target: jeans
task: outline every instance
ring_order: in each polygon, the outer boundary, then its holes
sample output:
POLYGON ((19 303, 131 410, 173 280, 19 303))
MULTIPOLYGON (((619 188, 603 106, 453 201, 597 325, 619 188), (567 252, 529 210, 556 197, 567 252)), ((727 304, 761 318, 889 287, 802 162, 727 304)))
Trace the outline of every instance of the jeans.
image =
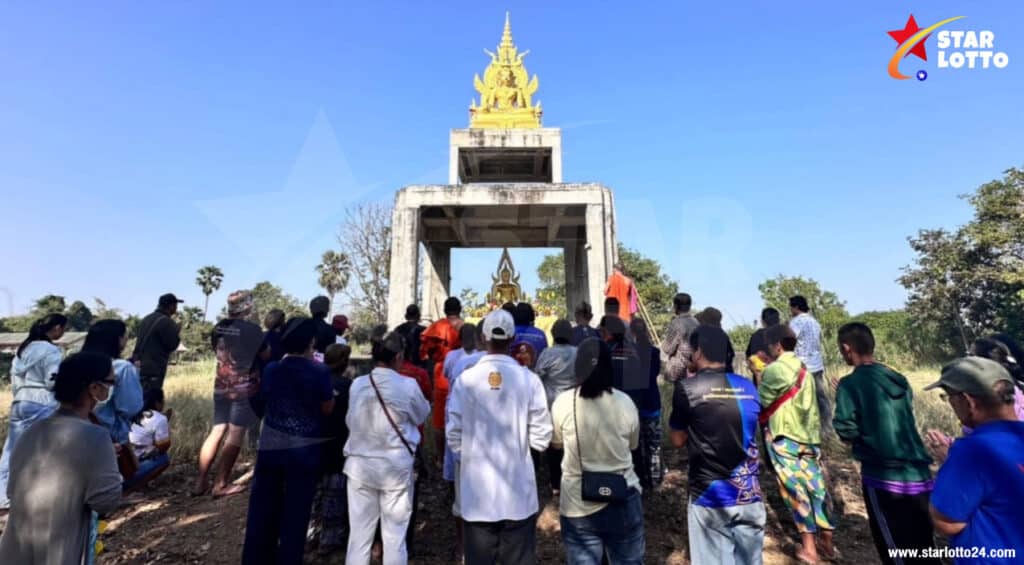
POLYGON ((567 557, 567 562, 571 565, 600 565, 605 554, 610 565, 642 564, 645 551, 644 519, 640 491, 632 489, 628 498, 623 503, 612 503, 596 513, 584 517, 572 518, 562 516, 560 520, 563 541, 567 557))
POLYGON ((825 437, 834 435, 832 424, 833 414, 831 402, 828 393, 829 384, 824 380, 824 371, 818 371, 813 373, 815 384, 816 398, 819 410, 822 440, 824 442, 825 437))
POLYGON ((298 448, 260 451, 257 456, 250 497, 242 560, 243 565, 270 564, 301 564, 313 500, 320 476, 320 445, 298 448))
POLYGON ((143 460, 139 461, 139 467, 134 476, 123 483, 123 488, 127 490, 137 485, 138 482, 148 477, 156 471, 167 468, 170 464, 170 459, 168 453, 160 453, 159 455, 143 460))
POLYGON ((691 499, 688 509, 688 531, 690 547, 690 562, 695 563, 734 563, 748 565, 761 565, 762 555, 766 514, 764 504, 760 502, 737 506, 714 508, 695 505, 691 499))
POLYGON ((523 520, 505 520, 498 522, 464 522, 463 529, 464 551, 464 565, 536 565, 536 531, 537 513, 523 520))
POLYGON ((0 509, 9 509, 10 503, 7 494, 7 488, 10 472, 10 457, 21 435, 37 422, 53 414, 57 407, 28 401, 17 401, 12 404, 10 413, 8 433, 0 460, 0 509))

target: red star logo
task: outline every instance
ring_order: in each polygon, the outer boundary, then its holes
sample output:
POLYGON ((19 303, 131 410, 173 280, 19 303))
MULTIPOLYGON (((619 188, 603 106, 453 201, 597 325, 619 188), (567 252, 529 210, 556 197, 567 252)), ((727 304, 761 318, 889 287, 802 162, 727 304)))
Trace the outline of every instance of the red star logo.
MULTIPOLYGON (((913 15, 911 13, 905 26, 902 30, 895 30, 887 32, 900 46, 909 38, 919 31, 920 29, 913 15)), ((913 54, 926 61, 927 57, 925 49, 925 42, 930 37, 930 33, 915 44, 904 57, 913 54)))

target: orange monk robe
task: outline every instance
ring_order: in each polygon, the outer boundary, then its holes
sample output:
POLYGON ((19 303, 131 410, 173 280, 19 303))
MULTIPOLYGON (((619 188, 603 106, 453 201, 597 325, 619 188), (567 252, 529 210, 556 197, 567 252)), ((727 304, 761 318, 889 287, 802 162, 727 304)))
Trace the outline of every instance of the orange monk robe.
POLYGON ((613 297, 617 299, 619 303, 619 316, 627 325, 630 323, 632 315, 635 311, 632 305, 633 283, 630 279, 618 271, 614 271, 607 281, 605 292, 605 298, 613 297))
POLYGON ((443 364, 447 353, 462 346, 459 334, 461 319, 457 325, 445 318, 430 325, 421 335, 421 349, 420 354, 422 359, 433 361, 433 413, 432 422, 435 429, 443 430, 445 426, 445 405, 449 390, 449 384, 443 373, 443 364))

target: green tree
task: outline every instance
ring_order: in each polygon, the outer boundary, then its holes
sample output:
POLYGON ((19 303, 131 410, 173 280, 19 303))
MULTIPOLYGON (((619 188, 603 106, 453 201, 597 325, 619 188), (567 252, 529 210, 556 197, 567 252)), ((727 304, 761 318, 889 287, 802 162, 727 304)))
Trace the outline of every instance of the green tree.
MULTIPOLYGON (((262 324, 262 319, 270 310, 279 309, 283 311, 287 318, 299 316, 309 316, 308 309, 295 297, 285 292, 279 287, 267 281, 263 281, 256 284, 251 291, 253 296, 254 306, 250 319, 258 324, 262 324)), ((226 310, 221 315, 226 317, 226 310)))
POLYGON ((475 310, 483 306, 483 302, 478 292, 471 288, 467 287, 460 290, 459 298, 465 312, 475 310))
POLYGON ((822 331, 822 352, 828 365, 841 362, 836 344, 837 329, 850 318, 844 303, 835 293, 824 289, 816 280, 797 276, 786 276, 779 274, 775 278, 767 280, 757 287, 766 306, 777 308, 785 319, 790 311, 788 299, 793 296, 800 295, 806 298, 812 314, 819 323, 822 331))
MULTIPOLYGON (((618 257, 623 266, 626 275, 631 278, 657 332, 661 335, 674 315, 673 306, 673 298, 678 292, 678 285, 667 275, 663 273, 660 263, 653 259, 643 256, 640 252, 627 247, 620 243, 618 247, 618 257)), ((602 305, 592 305, 598 310, 602 305)))
POLYGON ((539 307, 550 309, 557 316, 562 317, 566 316, 566 294, 564 254, 561 252, 546 255, 542 260, 537 269, 539 284, 536 293, 536 301, 539 307))
POLYGON ((57 313, 63 314, 67 309, 65 297, 57 295, 48 294, 36 300, 34 307, 31 314, 34 318, 39 318, 48 314, 57 313))
POLYGON ((348 284, 350 271, 352 267, 351 259, 343 252, 328 250, 323 253, 321 263, 315 267, 318 277, 318 284, 327 294, 331 303, 331 312, 333 312, 335 294, 343 290, 348 284))
POLYGON ((205 296, 204 307, 202 311, 204 321, 207 315, 210 295, 221 287, 224 275, 220 268, 212 265, 208 265, 200 268, 197 272, 196 284, 200 287, 202 292, 205 296))
MULTIPOLYGON (((626 275, 632 279, 655 328, 659 333, 663 332, 673 315, 672 301, 678 290, 676 283, 667 275, 663 273, 659 262, 619 243, 618 250, 619 260, 622 264, 626 275)), ((561 252, 545 256, 538 267, 539 287, 537 293, 538 303, 543 306, 549 305, 560 315, 565 316, 566 292, 564 270, 564 257, 561 252)), ((591 305, 596 311, 601 312, 602 305, 591 305)))
POLYGON ((917 255, 914 264, 906 267, 899 281, 908 291, 907 309, 916 327, 933 327, 949 354, 963 353, 975 338, 994 332, 1006 332, 1018 339, 1024 338, 1024 280, 1024 171, 1014 168, 1006 171, 1003 178, 982 185, 974 193, 962 196, 974 207, 974 216, 967 224, 955 230, 924 229, 908 241, 917 255))
POLYGON ((852 320, 865 323, 872 329, 876 343, 875 355, 882 361, 904 367, 914 366, 923 363, 933 363, 946 360, 948 355, 943 349, 941 340, 936 336, 934 327, 916 325, 908 312, 904 309, 881 311, 868 311, 853 316, 852 320))
POLYGON ((66 309, 65 314, 68 319, 68 325, 67 329, 70 331, 87 331, 95 317, 89 308, 81 301, 76 300, 66 309))
POLYGON ((125 315, 118 309, 109 307, 103 300, 97 297, 93 297, 94 304, 93 311, 97 320, 104 319, 116 319, 123 320, 125 315))
POLYGON ((181 342, 187 350, 181 354, 180 360, 194 360, 209 354, 210 350, 210 339, 213 329, 213 324, 206 321, 204 312, 198 306, 186 306, 181 309, 180 315, 181 323, 181 342))

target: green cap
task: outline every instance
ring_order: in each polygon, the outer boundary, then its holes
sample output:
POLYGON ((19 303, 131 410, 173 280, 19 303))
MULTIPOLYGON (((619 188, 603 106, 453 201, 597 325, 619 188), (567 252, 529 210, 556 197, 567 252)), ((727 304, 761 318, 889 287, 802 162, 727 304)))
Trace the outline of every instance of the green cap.
POLYGON ((940 387, 945 388, 953 392, 977 395, 985 395, 992 394, 995 384, 1000 381, 1008 381, 1012 382, 1012 378, 1006 369, 999 363, 986 358, 975 356, 968 356, 954 361, 943 367, 939 381, 926 386, 923 390, 930 390, 940 387))

